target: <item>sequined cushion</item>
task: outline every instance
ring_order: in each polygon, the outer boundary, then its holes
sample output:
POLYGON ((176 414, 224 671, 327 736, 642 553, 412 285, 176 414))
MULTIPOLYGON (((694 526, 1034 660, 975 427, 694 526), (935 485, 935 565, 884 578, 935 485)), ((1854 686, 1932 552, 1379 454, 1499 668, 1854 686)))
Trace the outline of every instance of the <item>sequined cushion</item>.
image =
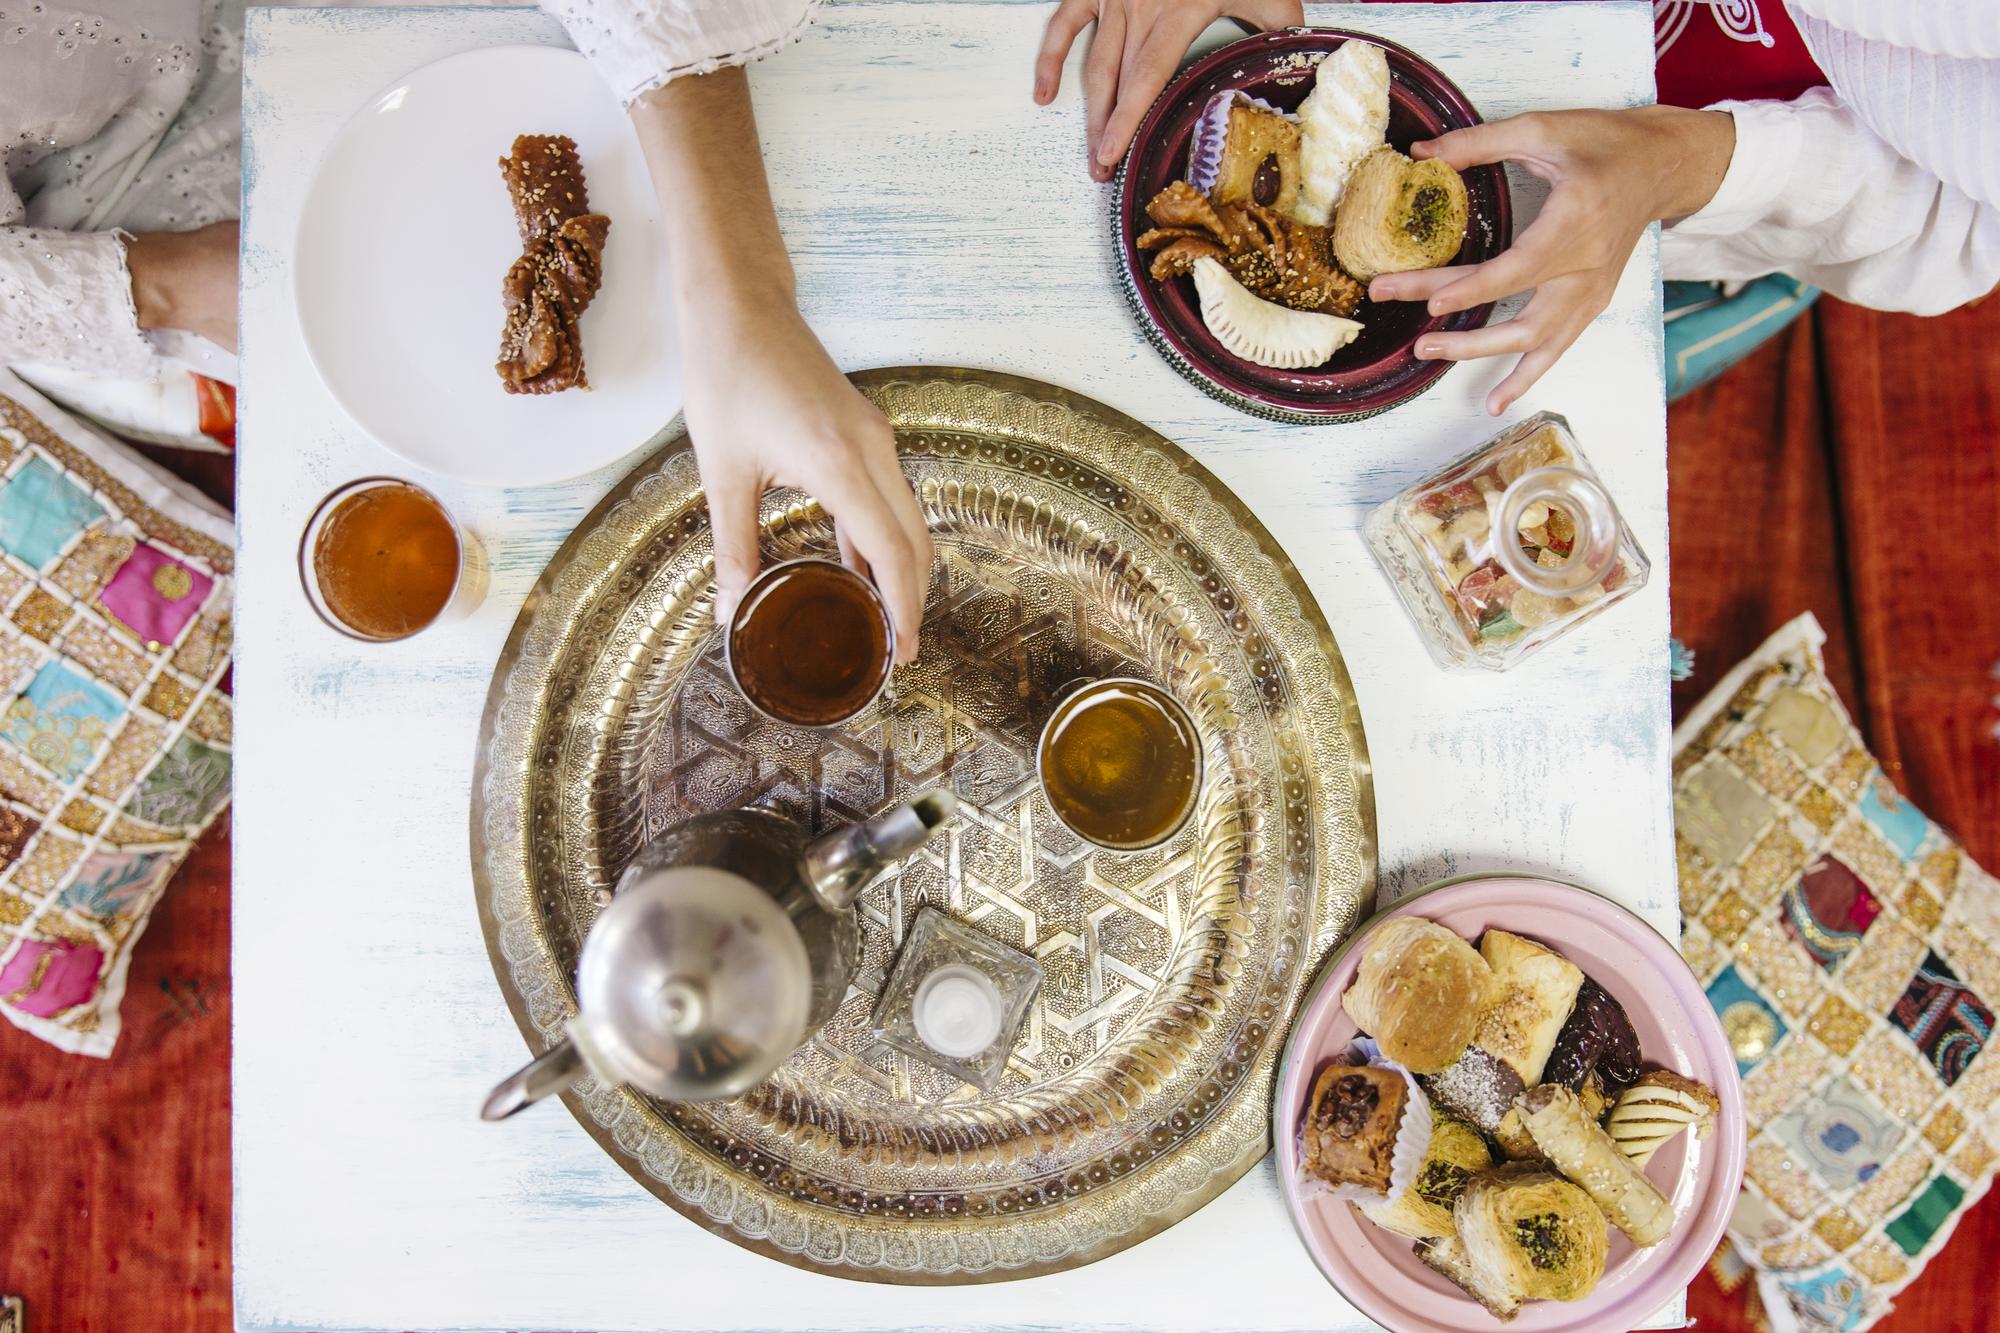
POLYGON ((131 952, 175 868, 228 800, 233 712, 229 692, 233 534, 228 517, 60 410, 9 373, 0 369, 0 1016, 67 1050, 107 1056, 119 1035, 118 1005, 131 952))
POLYGON ((1730 1037, 1743 1081, 1750 1136, 1745 1185, 1729 1231, 1738 1258, 1757 1271, 1766 1306, 1789 1311, 1805 1333, 1850 1333, 1873 1323, 1945 1242, 1959 1214, 1983 1194, 1991 1180, 2000 1133, 2000 1049, 1993 1050, 1993 1003, 2000 1002, 2000 883, 1971 862, 1952 839, 1905 800, 1870 755, 1822 672, 1820 628, 1809 614, 1785 627, 1723 681, 1677 731, 1675 805, 1685 952, 1730 1037))

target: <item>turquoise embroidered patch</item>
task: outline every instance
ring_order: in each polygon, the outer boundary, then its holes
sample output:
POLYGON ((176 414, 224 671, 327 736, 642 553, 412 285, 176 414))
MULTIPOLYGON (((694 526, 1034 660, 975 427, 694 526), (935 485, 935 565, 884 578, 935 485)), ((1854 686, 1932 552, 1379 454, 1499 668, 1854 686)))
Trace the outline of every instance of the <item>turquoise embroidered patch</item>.
POLYGON ((1883 773, 1877 771, 1857 804, 1857 808, 1906 862, 1913 859, 1926 840, 1931 826, 1924 814, 1901 796, 1883 773))
POLYGON ((56 660, 43 666, 23 693, 12 702, 4 718, 4 737, 60 779, 68 783, 82 774, 108 739, 110 726, 124 714, 125 704, 109 690, 56 660))
POLYGON ((34 454, 0 490, 0 546, 37 571, 54 559, 77 533, 105 515, 92 496, 39 456, 34 454))

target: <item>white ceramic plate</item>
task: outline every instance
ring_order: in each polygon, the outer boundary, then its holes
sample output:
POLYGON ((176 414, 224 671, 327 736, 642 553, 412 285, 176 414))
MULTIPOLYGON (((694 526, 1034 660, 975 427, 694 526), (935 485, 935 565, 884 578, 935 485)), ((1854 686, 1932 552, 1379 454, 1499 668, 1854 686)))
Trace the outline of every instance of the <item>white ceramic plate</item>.
POLYGON ((373 100, 345 125, 323 159, 308 195, 294 260, 297 307, 307 350, 324 383, 356 423, 386 447, 416 466, 471 482, 524 486, 568 479, 612 462, 646 443, 677 414, 681 403, 679 359, 664 238, 640 146, 626 115, 586 61, 574 51, 522 46, 471 51, 424 66, 373 100), (590 389, 543 395, 508 395, 494 369, 503 321, 500 282, 521 249, 508 195, 497 164, 522 133, 567 134, 578 146, 593 210, 611 217, 601 290, 580 325, 590 389))

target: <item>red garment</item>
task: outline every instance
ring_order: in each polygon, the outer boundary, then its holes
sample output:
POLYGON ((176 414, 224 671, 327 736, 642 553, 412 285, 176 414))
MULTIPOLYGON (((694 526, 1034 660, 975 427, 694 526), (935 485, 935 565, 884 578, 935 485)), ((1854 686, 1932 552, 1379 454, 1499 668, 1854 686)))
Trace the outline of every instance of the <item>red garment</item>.
MULTIPOLYGON (((1817 67, 1781 0, 1655 0, 1656 66, 1660 103, 1697 108, 1722 100, 1790 100, 1829 81, 1817 67)), ((1444 2, 1440 0, 1377 0, 1381 2, 1444 2)))
POLYGON ((1811 56, 1781 0, 1655 0, 1657 99, 1664 104, 1698 108, 1721 100, 1789 100, 1828 81, 1811 56))

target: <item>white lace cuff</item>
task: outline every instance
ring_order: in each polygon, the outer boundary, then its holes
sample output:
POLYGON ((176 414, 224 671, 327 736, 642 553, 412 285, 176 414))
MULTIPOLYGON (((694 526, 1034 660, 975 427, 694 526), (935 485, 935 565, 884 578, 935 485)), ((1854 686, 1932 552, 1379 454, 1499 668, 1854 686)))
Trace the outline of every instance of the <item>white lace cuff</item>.
POLYGON ((625 105, 681 76, 712 73, 722 68, 754 62, 801 38, 820 0, 542 0, 542 7, 561 22, 576 45, 625 105))
POLYGON ((94 371, 110 375, 143 376, 153 368, 156 354, 138 326, 126 256, 125 235, 119 232, 72 233, 23 227, 0 227, 0 365, 39 364, 94 371))

